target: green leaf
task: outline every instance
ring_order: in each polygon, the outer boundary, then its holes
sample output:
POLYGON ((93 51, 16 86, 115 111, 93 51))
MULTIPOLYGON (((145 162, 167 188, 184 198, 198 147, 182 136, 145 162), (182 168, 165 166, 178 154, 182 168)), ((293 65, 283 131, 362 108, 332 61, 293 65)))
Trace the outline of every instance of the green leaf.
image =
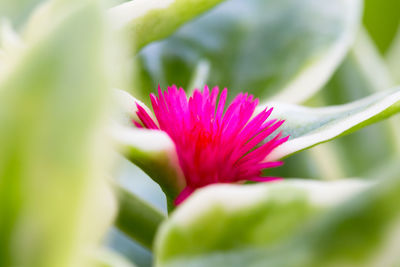
POLYGON ((11 0, 2 0, 0 3, 0 19, 5 18, 9 19, 14 23, 19 26, 20 25, 25 21, 29 14, 35 6, 39 4, 41 0, 17 0, 19 1, 11 0))
POLYGON ((400 82, 400 31, 400 22, 399 25, 398 31, 386 55, 386 59, 390 72, 392 75, 394 80, 398 83, 400 82))
POLYGON ((161 211, 151 205, 130 192, 119 186, 117 193, 119 202, 119 211, 115 223, 118 228, 126 234, 146 247, 151 250, 153 245, 153 241, 157 230, 160 224, 166 217, 161 211))
POLYGON ((284 119, 285 121, 281 128, 283 135, 290 135, 290 139, 272 152, 267 159, 274 160, 282 158, 324 142, 337 138, 343 135, 348 134, 373 123, 380 121, 399 112, 400 108, 400 89, 394 89, 385 92, 377 93, 363 99, 342 105, 332 106, 317 108, 312 108, 284 103, 272 102, 266 105, 275 108, 270 118, 275 118, 284 119))
MULTIPOLYGON (((333 182, 325 182, 305 180, 287 180, 281 182, 242 186, 238 185, 220 185, 210 186, 197 191, 181 206, 174 213, 162 226, 157 236, 156 251, 156 266, 308 266, 306 265, 279 265, 269 261, 268 257, 277 249, 281 258, 285 260, 285 254, 279 249, 279 245, 292 238, 306 229, 310 223, 320 218, 332 208, 344 202, 355 194, 370 186, 368 183, 355 180, 345 180, 333 182)), ((294 257, 292 251, 286 251, 291 260, 302 260, 294 257)), ((307 237, 303 241, 307 244, 307 237)))
POLYGON ((166 195, 169 208, 173 208, 173 201, 185 186, 185 182, 182 171, 180 168, 174 143, 165 132, 145 129, 139 129, 134 127, 132 120, 139 121, 136 112, 137 110, 136 103, 140 104, 149 114, 153 114, 148 107, 125 91, 119 90, 114 90, 114 100, 117 107, 116 116, 117 120, 112 130, 112 136, 117 147, 126 158, 140 168, 156 182, 158 183, 166 195))
POLYGON ((327 81, 346 53, 352 42, 358 28, 361 5, 359 0, 283 0, 229 0, 197 19, 185 25, 169 38, 161 42, 149 45, 139 54, 139 66, 136 74, 142 81, 137 87, 145 89, 145 93, 159 84, 163 87, 174 84, 187 88, 194 85, 201 87, 206 83, 211 86, 228 87, 233 98, 234 94, 243 90, 262 98, 274 95, 275 98, 289 102, 301 102, 314 94, 327 81), (203 79, 197 79, 199 70, 203 73, 203 79))
POLYGON ((129 128, 130 127, 115 126, 112 134, 115 143, 117 147, 126 158, 144 171, 151 178, 158 183, 166 195, 169 208, 173 207, 172 202, 185 186, 185 181, 179 165, 174 143, 165 132, 152 130, 129 128))
POLYGON ((133 0, 114 7, 109 10, 109 19, 112 24, 114 29, 118 31, 122 31, 132 39, 135 44, 135 49, 139 49, 151 42, 165 38, 171 34, 184 23, 224 1, 225 0, 192 0, 188 1, 182 0, 133 0))
POLYGON ((71 8, 52 15, 61 17, 35 38, 25 42, 23 50, 5 62, 5 69, 0 79, 0 187, 0 266, 35 266, 46 267, 87 266, 83 255, 97 243, 111 222, 115 207, 109 187, 103 179, 107 171, 109 151, 104 140, 105 107, 108 96, 104 41, 103 22, 100 6, 94 1, 80 1, 77 6, 65 1, 71 8))
POLYGON ((400 8, 400 2, 397 0, 387 0, 383 1, 377 0, 365 0, 365 8, 363 20, 365 26, 372 37, 377 46, 382 53, 385 53, 390 46, 398 30, 400 23, 400 15, 398 11, 400 8))
MULTIPOLYGON (((317 96, 319 106, 334 105, 346 103, 357 100, 395 85, 390 76, 383 60, 366 31, 361 31, 353 47, 326 87, 317 96)), ((345 174, 335 176, 337 177, 356 176, 364 174, 375 167, 385 162, 395 154, 400 152, 400 125, 399 116, 395 116, 383 122, 375 124, 364 128, 354 133, 335 140, 336 141, 330 143, 338 153, 337 157, 345 170, 345 174), (374 150, 374 154, 369 152, 374 150)), ((304 157, 304 154, 300 153, 296 156, 304 157)))
POLYGON ((21 39, 19 34, 13 28, 10 21, 5 19, 0 22, 0 77, 6 68, 7 70, 6 63, 12 60, 12 57, 24 50, 23 49, 23 43, 21 39))

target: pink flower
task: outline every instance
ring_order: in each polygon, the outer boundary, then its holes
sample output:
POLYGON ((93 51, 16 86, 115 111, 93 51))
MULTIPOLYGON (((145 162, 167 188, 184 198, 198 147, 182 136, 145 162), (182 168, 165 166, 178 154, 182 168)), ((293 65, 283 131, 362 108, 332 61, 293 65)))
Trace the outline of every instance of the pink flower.
POLYGON ((258 102, 252 95, 239 93, 224 112, 227 95, 227 89, 222 90, 219 101, 217 101, 219 90, 217 86, 210 91, 207 85, 202 92, 195 90, 192 96, 188 99, 183 89, 174 85, 163 92, 158 87, 158 96, 150 95, 152 106, 158 122, 153 120, 143 107, 136 103, 138 109, 137 114, 142 124, 134 121, 135 126, 165 131, 175 143, 180 165, 186 181, 186 186, 174 201, 177 206, 195 190, 210 184, 219 183, 232 183, 248 181, 255 181, 260 182, 280 180, 276 177, 262 177, 262 169, 281 166, 283 162, 265 162, 266 156, 276 147, 288 140, 288 136, 281 138, 281 132, 263 144, 263 141, 280 127, 285 121, 267 120, 273 109, 266 108, 260 113, 252 117, 258 102))

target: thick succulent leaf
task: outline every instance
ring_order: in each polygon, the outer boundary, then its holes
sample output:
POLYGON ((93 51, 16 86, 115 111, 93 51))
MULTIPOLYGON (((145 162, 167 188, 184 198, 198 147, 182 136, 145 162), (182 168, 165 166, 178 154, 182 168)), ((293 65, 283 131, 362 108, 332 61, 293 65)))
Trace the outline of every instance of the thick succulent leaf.
MULTIPOLYGON (((111 222, 112 208, 112 196, 103 178, 107 170, 109 152, 103 139, 104 109, 108 96, 104 57, 103 22, 100 6, 94 1, 87 0, 80 3, 69 10, 56 14, 64 18, 54 23, 51 30, 43 32, 40 38, 27 42, 23 51, 6 60, 4 73, 0 79, 0 196, 0 266, 38 266, 42 267, 87 266, 81 256, 95 245, 111 222)), ((69 5, 71 1, 64 1, 69 5)))
POLYGON ((179 0, 133 0, 114 7, 109 10, 109 19, 113 26, 117 30, 123 30, 126 34, 132 38, 135 43, 135 48, 139 49, 149 43, 158 40, 165 38, 175 31, 181 25, 225 0, 193 0, 189 1, 179 0))
POLYGON ((169 204, 172 204, 172 200, 178 195, 185 185, 185 183, 182 172, 179 166, 178 160, 174 143, 165 132, 159 131, 135 128, 131 120, 139 121, 136 112, 137 110, 136 103, 140 104, 143 108, 147 110, 148 114, 152 114, 149 108, 144 104, 126 92, 118 89, 113 92, 115 102, 117 107, 116 116, 117 120, 111 132, 113 138, 120 150, 126 158, 139 167, 158 183, 166 194, 169 204))
POLYGON ((358 185, 350 189, 346 184, 346 180, 341 180, 342 188, 329 182, 320 182, 319 188, 314 186, 313 190, 300 190, 294 186, 290 188, 281 185, 281 190, 272 195, 273 188, 277 189, 279 185, 258 185, 253 188, 271 186, 269 194, 261 194, 262 189, 252 190, 248 188, 234 190, 224 187, 207 188, 191 198, 166 221, 158 235, 157 252, 157 266, 262 266, 299 267, 342 266, 363 267, 398 266, 398 248, 400 244, 400 211, 397 204, 400 199, 400 188, 399 169, 397 164, 397 171, 392 177, 368 188, 358 185), (313 213, 311 203, 318 203, 326 208, 313 213), (341 195, 345 187, 348 191, 341 195))
POLYGON ((278 99, 288 102, 300 102, 311 96, 326 82, 342 59, 352 42, 358 27, 361 6, 359 0, 304 0, 300 1, 294 0, 229 0, 197 19, 185 25, 169 38, 161 42, 152 44, 143 49, 139 56, 140 66, 137 74, 142 80, 140 87, 149 90, 160 84, 164 86, 175 84, 186 88, 195 85, 201 87, 206 83, 212 86, 228 87, 232 96, 239 91, 248 91, 261 98, 273 95, 278 99))
POLYGON ((181 169, 180 169, 174 143, 165 132, 153 130, 141 129, 137 129, 130 127, 118 126, 114 126, 112 133, 112 136, 116 144, 125 157, 140 168, 156 182, 159 184, 166 195, 170 208, 174 199, 184 187, 185 183, 181 169))
POLYGON ((129 127, 129 126, 133 126, 133 120, 139 121, 137 114, 137 104, 141 105, 147 112, 151 116, 154 121, 156 121, 150 109, 142 102, 127 92, 119 89, 113 89, 113 100, 115 108, 116 108, 115 113, 116 123, 129 127))
MULTIPOLYGON (((316 179, 323 178, 334 179, 338 177, 350 177, 364 175, 392 157, 396 151, 400 151, 400 132, 395 129, 400 127, 399 116, 395 116, 381 123, 377 123, 363 128, 358 131, 291 156, 285 159, 285 166, 265 173, 267 175, 286 177, 308 177, 316 179)), ((339 105, 355 101, 394 86, 384 62, 366 31, 360 31, 356 41, 345 59, 325 87, 308 102, 309 105, 322 106, 339 105)))
POLYGON ((296 105, 274 102, 267 105, 275 108, 271 116, 272 117, 286 120, 281 129, 284 135, 290 135, 289 140, 276 149, 268 156, 268 160, 276 160, 319 144, 336 138, 355 131, 361 128, 384 119, 396 113, 400 110, 400 91, 399 88, 375 94, 360 100, 343 105, 333 106, 318 108, 310 108, 296 105))
MULTIPOLYGON (((306 180, 288 180, 283 182, 242 186, 236 185, 222 185, 210 186, 196 192, 181 206, 180 206, 163 225, 156 241, 156 266, 308 266, 306 265, 291 265, 267 264, 270 253, 274 253, 274 249, 279 249, 279 245, 292 238, 305 230, 307 226, 315 220, 322 217, 327 210, 342 203, 355 194, 366 189, 371 184, 357 180, 344 180, 333 182, 326 182, 306 180)), ((293 261, 293 251, 288 251, 288 255, 293 261)), ((282 261, 287 256, 281 253, 282 261)))

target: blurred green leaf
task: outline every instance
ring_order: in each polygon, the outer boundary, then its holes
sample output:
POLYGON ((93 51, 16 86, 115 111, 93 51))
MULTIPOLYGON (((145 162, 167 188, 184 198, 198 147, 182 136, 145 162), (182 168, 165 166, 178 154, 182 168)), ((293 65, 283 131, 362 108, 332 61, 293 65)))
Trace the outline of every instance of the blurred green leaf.
POLYGON ((92 257, 93 259, 93 266, 96 267, 133 267, 137 266, 130 262, 122 256, 110 250, 101 249, 96 251, 92 257))
POLYGON ((6 62, 8 62, 20 52, 22 51, 24 46, 19 33, 15 31, 15 30, 11 24, 11 22, 7 20, 0 21, 0 77, 4 71, 7 67, 6 66, 6 62))
POLYGON ((387 118, 395 114, 400 111, 400 89, 394 89, 387 91, 377 93, 363 99, 342 105, 314 108, 276 102, 272 102, 266 105, 275 108, 270 118, 276 118, 285 120, 285 122, 281 127, 283 135, 290 135, 290 139, 286 142, 274 150, 268 157, 269 160, 275 160, 292 154, 350 133, 369 125, 387 118))
POLYGON ((365 6, 363 22, 374 41, 381 52, 385 53, 390 46, 397 32, 397 30, 400 24, 400 1, 396 0, 365 0, 365 6))
MULTIPOLYGON (((287 180, 287 181, 246 186, 232 185, 222 185, 210 186, 197 191, 181 206, 177 209, 167 221, 163 224, 156 241, 156 266, 302 266, 308 266, 301 263, 302 258, 295 254, 292 247, 288 246, 287 257, 279 246, 303 231, 310 223, 319 218, 331 208, 344 202, 357 193, 364 190, 370 184, 355 180, 345 180, 334 182, 324 182, 304 180, 287 180), (279 255, 278 259, 292 264, 280 264, 272 261, 278 258, 270 255, 276 251, 279 255), (294 264, 298 259, 299 265, 294 264)), ((303 249, 300 243, 298 250, 303 249)), ((304 243, 309 241, 305 238, 304 243)))
POLYGON ((86 266, 85 255, 99 239, 110 222, 113 208, 113 201, 108 187, 103 179, 106 172, 108 151, 105 146, 103 129, 104 109, 107 97, 107 76, 105 72, 103 24, 100 8, 96 1, 80 1, 74 8, 59 10, 59 20, 54 22, 49 29, 44 29, 40 37, 28 41, 23 51, 5 63, 6 69, 0 79, 0 168, 0 266, 36 266, 41 267, 86 266))
POLYGON ((152 44, 143 49, 139 56, 139 65, 135 74, 140 81, 136 86, 146 95, 151 88, 156 88, 159 83, 163 87, 176 84, 190 90, 189 85, 195 85, 201 87, 206 83, 211 86, 227 87, 231 92, 231 98, 237 92, 246 91, 262 98, 274 95, 278 99, 291 102, 301 102, 314 94, 329 78, 346 53, 353 40, 359 24, 361 5, 359 0, 283 0, 266 1, 262 0, 229 0, 197 19, 185 25, 169 38, 159 43, 152 44), (197 79, 199 69, 203 69, 203 79, 197 79))
POLYGON ((400 23, 399 25, 398 31, 397 33, 395 37, 395 38, 391 44, 390 48, 387 52, 386 55, 386 59, 389 69, 390 72, 394 80, 398 83, 400 83, 400 23))
POLYGON ((119 210, 118 215, 115 221, 115 225, 126 234, 147 248, 152 249, 154 237, 160 224, 166 217, 161 211, 132 193, 119 186, 117 193, 119 202, 119 210))
MULTIPOLYGON (((382 57, 373 42, 369 37, 366 31, 361 31, 353 47, 324 90, 322 90, 316 97, 318 105, 337 105, 357 100, 379 91, 385 88, 390 88, 395 84, 382 57)), ((338 153, 337 156, 342 165, 345 170, 345 176, 356 176, 363 175, 367 172, 386 161, 395 154, 400 152, 400 130, 399 117, 396 116, 381 123, 372 125, 364 128, 359 131, 336 140, 332 144, 338 153), (369 152, 374 150, 374 154, 369 152)))
POLYGON ((175 31, 181 25, 225 0, 193 0, 189 1, 181 0, 133 0, 114 7, 109 10, 109 19, 113 26, 117 30, 123 30, 135 43, 135 49, 139 49, 151 42, 165 38, 175 31))
POLYGON ((43 0, 4 0, 0 1, 0 19, 2 18, 6 18, 10 20, 16 25, 20 26, 25 22, 28 17, 29 13, 43 0))

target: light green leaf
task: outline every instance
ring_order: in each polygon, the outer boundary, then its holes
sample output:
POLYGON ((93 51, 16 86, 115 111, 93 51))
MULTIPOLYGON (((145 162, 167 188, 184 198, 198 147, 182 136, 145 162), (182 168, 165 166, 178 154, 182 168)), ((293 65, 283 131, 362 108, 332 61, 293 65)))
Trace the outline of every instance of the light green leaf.
POLYGON ((318 182, 319 186, 309 186, 314 190, 306 190, 308 182, 304 182, 303 190, 294 186, 289 187, 290 182, 254 186, 253 189, 244 187, 233 190, 225 186, 206 188, 193 196, 166 221, 159 233, 157 247, 157 266, 204 266, 211 267, 216 266, 313 267, 329 267, 342 266, 363 267, 398 266, 398 248, 400 244, 400 211, 397 206, 400 199, 400 189, 399 168, 397 164, 396 172, 391 174, 391 178, 374 185, 353 185, 351 189, 346 185, 346 180, 341 180, 341 187, 330 182, 318 182), (319 203, 320 212, 312 212, 314 207, 311 203, 319 203), (266 195, 260 187, 270 187, 266 195))
POLYGON ((151 250, 156 232, 160 224, 166 217, 160 210, 140 198, 134 194, 123 188, 118 186, 117 188, 117 192, 119 203, 119 208, 118 215, 115 221, 115 226, 130 237, 147 248, 151 250))
MULTIPOLYGON (((306 265, 291 265, 267 264, 269 255, 276 249, 283 261, 286 256, 279 249, 279 245, 292 238, 306 229, 310 223, 319 218, 331 208, 344 202, 355 194, 366 189, 371 184, 356 180, 345 180, 333 182, 325 182, 306 180, 287 180, 282 182, 242 186, 238 185, 220 185, 210 186, 195 192, 187 201, 182 204, 162 226, 158 234, 156 245, 156 266, 281 266, 308 266, 306 265)), ((287 251, 290 260, 296 260, 293 256, 291 251, 287 251)))
POLYGON ((25 21, 28 16, 28 15, 41 0, 17 0, 19 1, 11 0, 3 0, 1 1, 0 2, 0 19, 4 18, 8 19, 14 23, 19 26, 25 22, 25 21))
POLYGON ((10 21, 5 19, 0 22, 0 77, 5 70, 7 62, 10 64, 9 62, 12 61, 12 57, 16 54, 23 51, 23 47, 24 45, 19 35, 12 26, 10 21))
MULTIPOLYGON (((385 63, 365 30, 359 32, 358 37, 353 47, 326 87, 320 93, 317 97, 318 106, 336 105, 351 102, 365 97, 388 88, 392 88, 395 84, 388 73, 385 63)), ((383 122, 375 124, 364 128, 354 133, 335 140, 336 141, 328 143, 337 151, 337 158, 344 170, 344 174, 334 176, 337 177, 343 177, 364 174, 391 158, 396 152, 400 152, 400 125, 399 116, 394 116, 383 122)), ((304 157, 304 153, 299 153, 296 157, 304 157)), ((309 177, 310 175, 300 176, 303 177, 309 177)), ((292 177, 292 174, 286 177, 292 177)))
POLYGON ((185 186, 185 182, 182 171, 180 168, 178 159, 173 141, 169 137, 166 133, 162 131, 142 129, 136 129, 132 127, 115 126, 112 132, 112 136, 118 148, 125 157, 140 168, 156 182, 158 183, 166 195, 169 206, 171 209, 173 201, 185 186))
POLYGON ((387 53, 386 58, 390 73, 391 73, 395 81, 398 83, 400 82, 400 24, 399 22, 399 27, 396 35, 387 53))
MULTIPOLYGON (((104 139, 105 108, 108 97, 104 39, 103 22, 100 6, 94 1, 80 1, 78 6, 52 14, 63 18, 52 24, 52 27, 33 40, 26 42, 23 50, 6 63, 6 68, 0 79, 0 196, 0 266, 34 266, 47 267, 88 266, 84 256, 100 239, 110 223, 112 214, 115 210, 112 195, 104 177, 107 172, 109 150, 104 139)), ((64 1, 69 5, 71 1, 64 1)))
POLYGON ((270 117, 286 120, 281 129, 284 135, 290 135, 290 139, 285 143, 274 150, 268 157, 269 160, 274 160, 282 158, 324 142, 337 138, 341 136, 355 131, 361 128, 384 119, 396 113, 400 110, 400 89, 395 89, 378 93, 357 101, 342 105, 317 108, 313 108, 276 102, 272 102, 267 105, 275 108, 270 117))
POLYGON ((197 19, 185 25, 169 38, 159 43, 152 44, 143 49, 139 58, 140 66, 136 75, 142 79, 142 84, 137 86, 146 92, 160 84, 164 87, 173 83, 188 89, 197 74, 197 70, 205 62, 210 68, 207 79, 195 84, 202 86, 206 83, 212 86, 228 87, 231 96, 240 91, 246 91, 262 98, 274 95, 275 99, 283 100, 287 102, 302 102, 314 94, 327 81, 346 53, 352 42, 359 24, 361 5, 359 0, 283 0, 229 0, 197 19))
POLYGON ((93 260, 92 261, 94 262, 93 267, 134 267, 137 266, 130 262, 121 255, 116 253, 116 252, 106 249, 103 248, 95 251, 92 256, 93 260))
POLYGON ((114 29, 118 31, 122 31, 130 37, 136 45, 135 49, 139 49, 151 42, 165 38, 175 31, 181 25, 225 0, 193 0, 189 1, 181 0, 133 0, 114 7, 109 10, 109 19, 114 29))

